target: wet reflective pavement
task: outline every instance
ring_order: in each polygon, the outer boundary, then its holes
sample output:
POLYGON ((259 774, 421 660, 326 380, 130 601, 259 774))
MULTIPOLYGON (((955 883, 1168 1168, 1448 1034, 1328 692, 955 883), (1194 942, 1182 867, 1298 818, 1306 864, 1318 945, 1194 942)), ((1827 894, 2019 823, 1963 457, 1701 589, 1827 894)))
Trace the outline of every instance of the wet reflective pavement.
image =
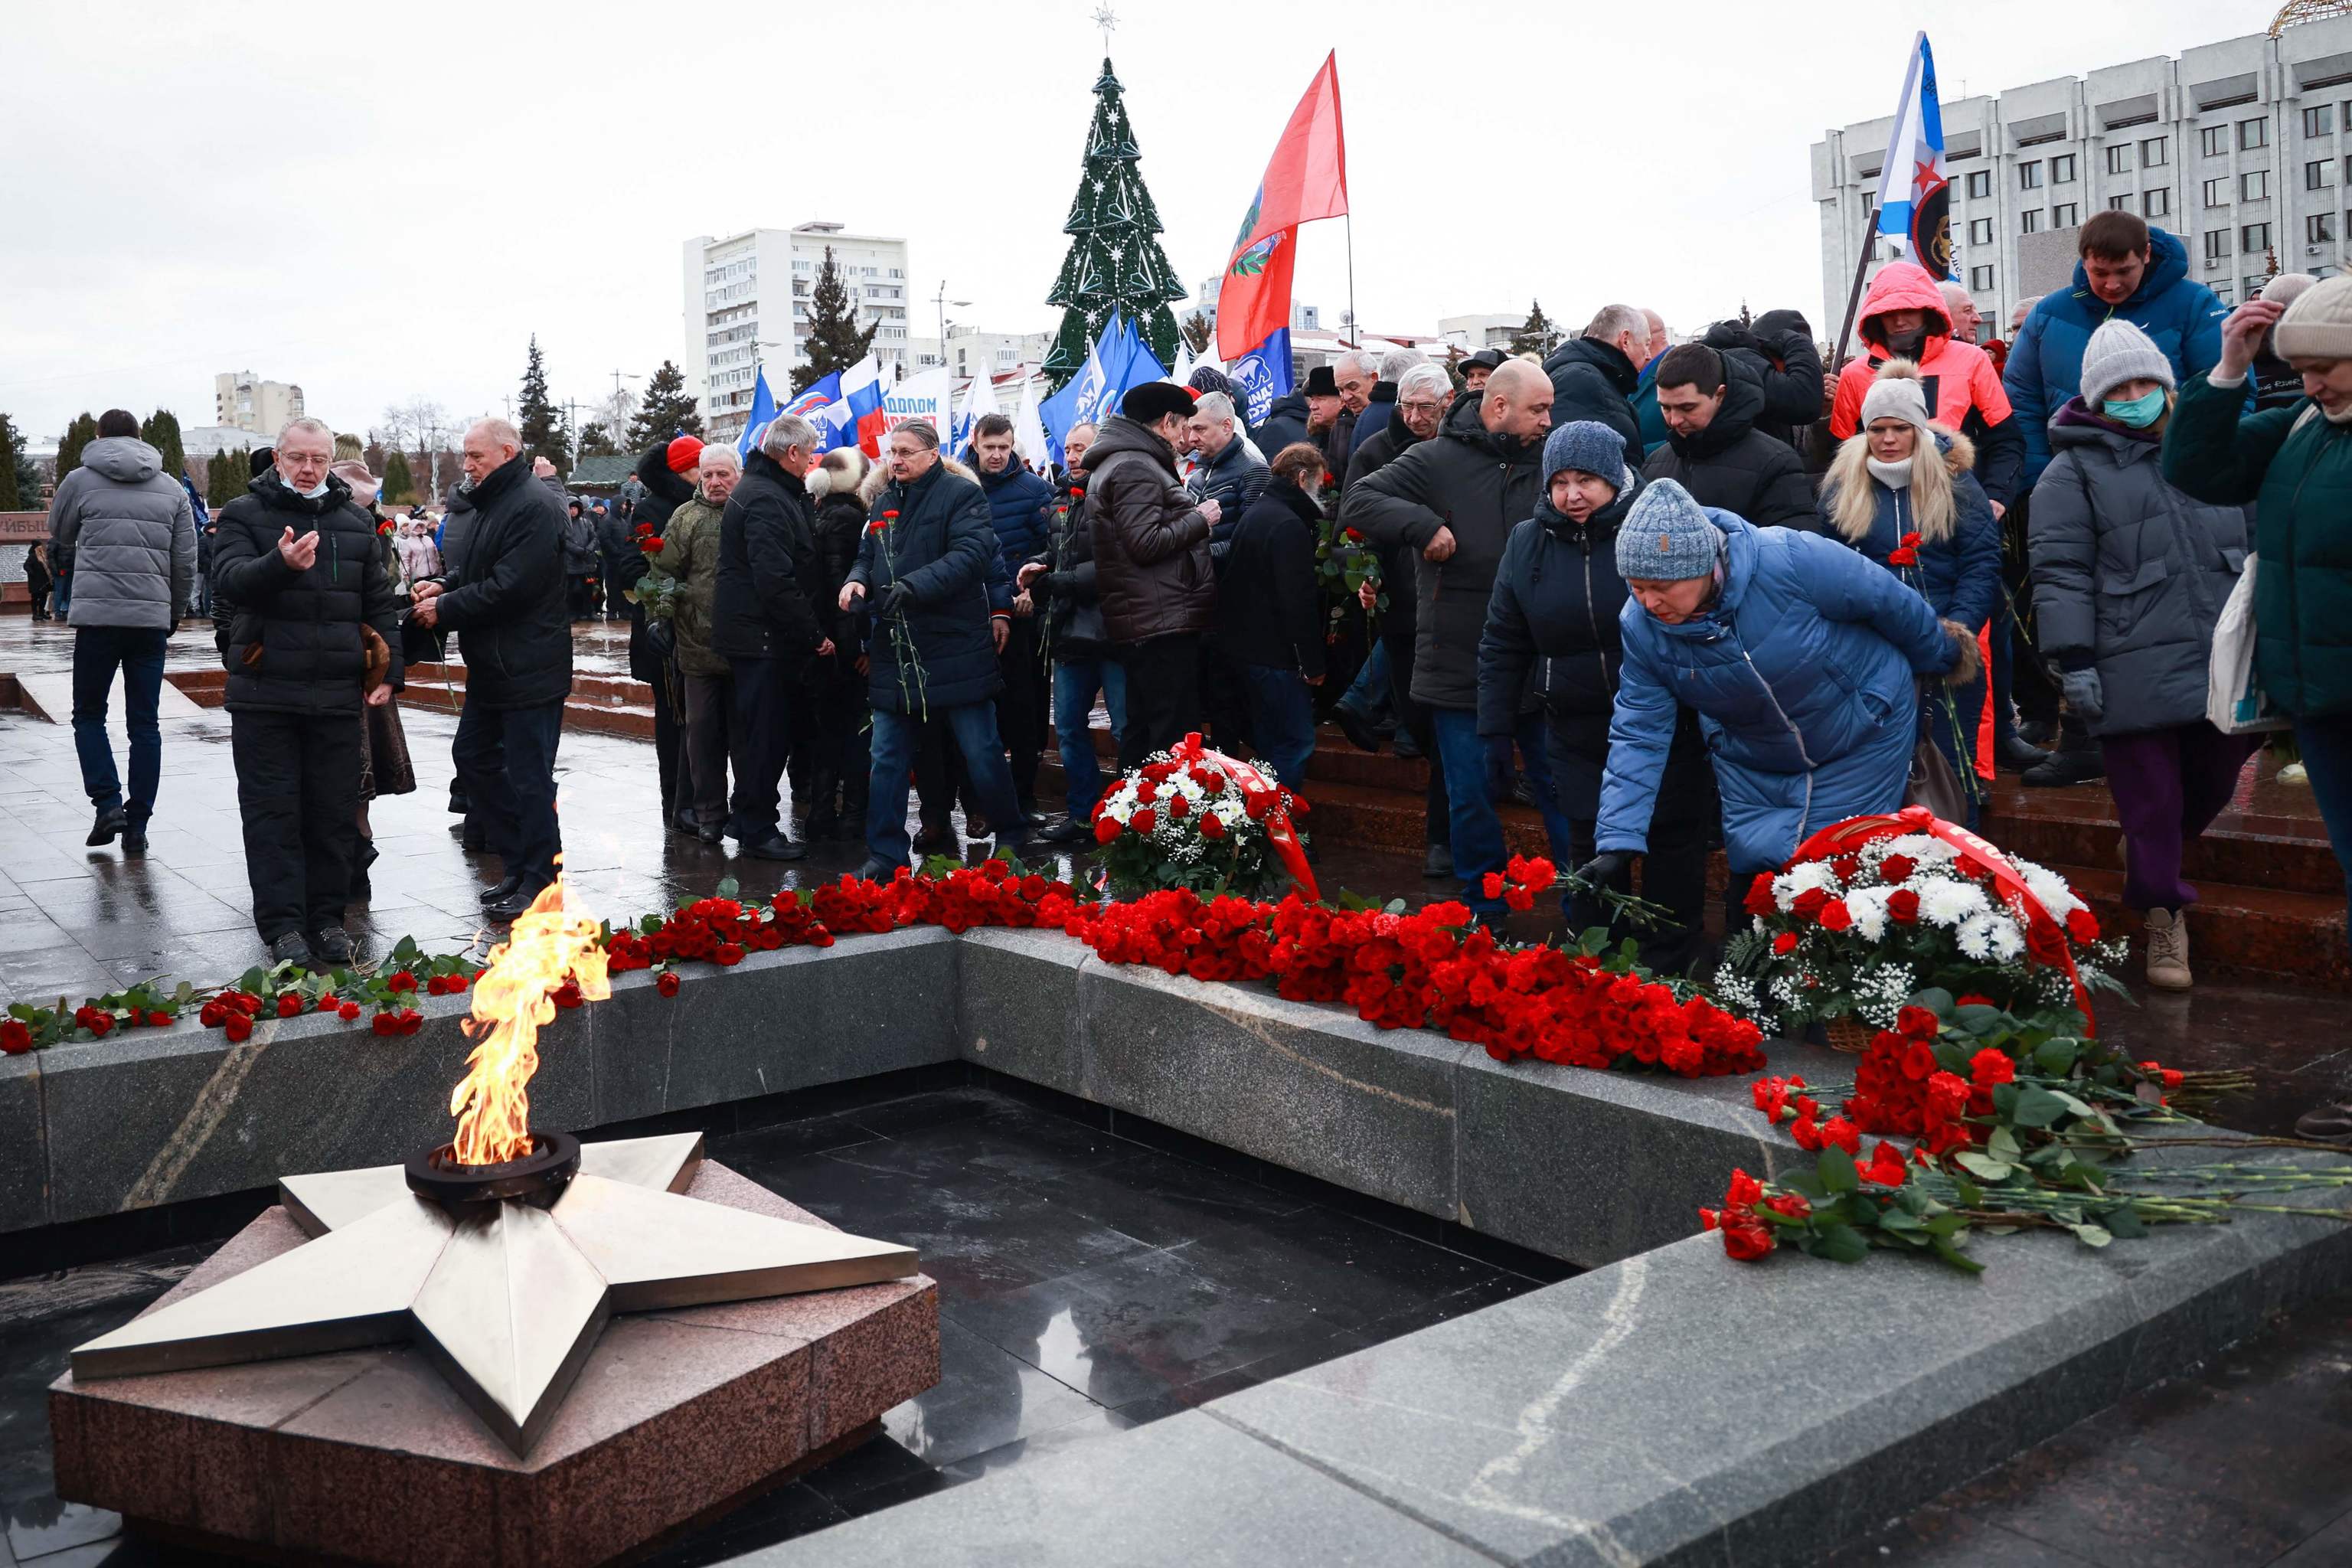
MULTIPOLYGON (((1570 1271, 1486 1243, 1475 1257, 1435 1240, 1432 1222, 1232 1156, 1205 1164, 985 1089, 947 1089, 712 1139, 710 1155, 845 1228, 914 1245, 940 1289, 942 1382, 886 1415, 882 1436, 760 1499, 649 1559, 666 1568, 712 1563, 1073 1444, 1090 1441, 1517 1294, 1570 1271)), ((50 1568, 121 1567, 207 1559, 121 1535, 116 1516, 59 1502, 50 1487, 44 1390, 73 1345, 125 1320, 205 1255, 201 1246, 0 1287, 0 1504, 16 1559, 50 1568)))

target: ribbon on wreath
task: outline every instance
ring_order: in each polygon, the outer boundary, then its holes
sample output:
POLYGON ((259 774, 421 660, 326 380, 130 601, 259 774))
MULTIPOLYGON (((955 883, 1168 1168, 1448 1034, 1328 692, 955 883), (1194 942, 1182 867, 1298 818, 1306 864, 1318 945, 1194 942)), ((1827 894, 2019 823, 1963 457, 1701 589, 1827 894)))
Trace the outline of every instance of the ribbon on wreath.
POLYGON ((2085 1020, 2086 1034, 2096 1036, 2095 1018, 2063 928, 2032 892, 2015 868, 1996 847, 1966 828, 1939 818, 1925 806, 1912 805, 1888 816, 1867 816, 1850 818, 1821 830, 1800 846, 1783 870, 1801 861, 1834 858, 1877 840, 1914 833, 1933 837, 1955 847, 1984 868, 2008 910, 2026 932, 2029 955, 2063 970, 2072 986, 2074 1003, 2085 1020))
MULTIPOLYGON (((1253 792, 1265 793, 1272 802, 1262 823, 1269 841, 1289 877, 1312 901, 1319 901, 1319 891, 1302 847, 1292 828, 1289 808, 1282 805, 1283 794, 1278 781, 1269 780, 1255 766, 1215 750, 1206 748, 1199 732, 1190 732, 1170 752, 1172 759, 1182 763, 1199 763, 1223 770, 1247 795, 1253 792)), ((1293 795, 1292 801, 1300 815, 1307 811, 1307 802, 1293 795)))

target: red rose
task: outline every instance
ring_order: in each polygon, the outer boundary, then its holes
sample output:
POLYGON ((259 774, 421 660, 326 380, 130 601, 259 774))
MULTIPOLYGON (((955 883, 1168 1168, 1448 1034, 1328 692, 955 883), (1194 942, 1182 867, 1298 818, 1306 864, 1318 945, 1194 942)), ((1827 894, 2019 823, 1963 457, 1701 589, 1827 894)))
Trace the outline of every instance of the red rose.
POLYGON ((205 1027, 218 1027, 226 1016, 228 1010, 216 999, 205 1003, 199 1013, 200 1024, 205 1027))
POLYGON ((1920 902, 1918 894, 1905 888, 1890 894, 1887 904, 1887 912, 1890 919, 1897 923, 1909 924, 1917 922, 1920 902))
POLYGON ((33 1047, 30 1027, 21 1020, 12 1018, 0 1023, 0 1054, 16 1055, 29 1052, 33 1047))
POLYGON ((664 972, 656 982, 657 993, 665 997, 675 997, 680 989, 680 979, 675 972, 664 972))
POLYGON ((1158 825, 1157 815, 1149 809, 1133 813, 1129 824, 1129 829, 1139 835, 1148 836, 1153 832, 1158 825))
POLYGON ((398 1019, 389 1011, 379 1011, 373 1019, 371 1027, 373 1033, 381 1037, 389 1037, 398 1032, 399 1026, 398 1019))
POLYGON ((1773 938, 1772 950, 1776 955, 1785 956, 1793 952, 1798 944, 1799 939, 1794 932, 1783 931, 1779 933, 1773 938))
POLYGON ((1907 879, 1916 869, 1916 862, 1908 857, 1898 855, 1890 855, 1881 861, 1879 874, 1883 880, 1890 884, 1899 883, 1907 879))
POLYGON ((1931 1042, 1938 1037, 1941 1027, 1940 1021, 1932 1010, 1916 1005, 1906 1005, 1899 1010, 1896 1025, 1897 1031, 1906 1039, 1931 1042))
POLYGON ((1777 1243, 1769 1229, 1760 1222, 1748 1218, 1725 1223, 1721 1229, 1727 1254, 1735 1260, 1750 1261, 1759 1259, 1774 1248, 1777 1243))
POLYGON ((1171 819, 1181 819, 1186 816, 1190 809, 1190 802, 1181 795, 1171 795, 1166 809, 1171 819))
POLYGON ((1226 836, 1227 829, 1223 821, 1213 814, 1204 814, 1200 822, 1200 831, 1204 839, 1218 840, 1226 836))
POLYGON ((1809 889, 1797 896, 1792 905, 1792 912, 1800 918, 1811 920, 1817 919, 1829 901, 1829 895, 1822 888, 1809 889))
POLYGON ((1121 824, 1106 814, 1098 817, 1095 824, 1095 835, 1099 844, 1108 844, 1114 840, 1122 830, 1121 824))
POLYGON ((1752 915, 1768 916, 1776 912, 1778 908, 1772 887, 1773 878, 1769 873, 1757 875, 1752 882, 1744 900, 1744 910, 1752 915))
POLYGON ((1997 1005, 1991 997, 1979 994, 1964 994, 1956 999, 1956 1006, 1974 1005, 1997 1005))
POLYGON ((2026 933, 2027 951, 2031 958, 2038 963, 2053 966, 2063 963, 2070 956, 2064 935, 2056 923, 2044 915, 2029 921, 2026 933))
POLYGON ((2101 931, 2097 921, 2088 909, 2078 908, 2069 912, 2065 920, 2065 929, 2070 939, 2078 945, 2088 945, 2098 941, 2101 931))
POLYGON ((1790 1218, 1801 1220, 1809 1216, 1811 1211, 1809 1200, 1801 1194, 1791 1192, 1775 1195, 1766 1200, 1761 1206, 1790 1218))
POLYGON ((416 983, 413 972, 403 970, 393 974, 386 982, 387 988, 395 992, 414 992, 416 986, 416 983))
POLYGON ((166 1027, 171 1026, 173 1020, 171 1015, 160 1010, 149 1012, 147 1021, 152 1027, 166 1027))
POLYGON ((1832 931, 1841 931, 1850 929, 1853 924, 1853 918, 1844 901, 1841 900, 1828 901, 1820 913, 1820 922, 1824 929, 1832 931))
POLYGON ((289 992, 279 995, 276 1008, 278 1017, 285 1018, 294 1016, 302 1010, 301 999, 298 994, 289 992))
POLYGON ((233 1042, 242 1042, 249 1037, 253 1027, 250 1016, 243 1012, 230 1012, 226 1018, 224 1026, 227 1038, 233 1042))

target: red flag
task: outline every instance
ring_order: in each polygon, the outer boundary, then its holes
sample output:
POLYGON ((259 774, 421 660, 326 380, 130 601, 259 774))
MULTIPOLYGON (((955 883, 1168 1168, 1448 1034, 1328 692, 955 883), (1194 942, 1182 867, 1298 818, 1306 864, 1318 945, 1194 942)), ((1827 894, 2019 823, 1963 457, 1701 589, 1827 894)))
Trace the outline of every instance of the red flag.
POLYGON ((1238 235, 1218 294, 1216 342, 1219 357, 1230 363, 1261 344, 1270 333, 1288 326, 1298 225, 1347 213, 1344 135, 1334 52, 1329 55, 1286 127, 1238 235))
POLYGON ((1238 253, 1279 230, 1349 212, 1341 105, 1333 50, 1294 111, 1267 165, 1252 212, 1234 247, 1238 253))

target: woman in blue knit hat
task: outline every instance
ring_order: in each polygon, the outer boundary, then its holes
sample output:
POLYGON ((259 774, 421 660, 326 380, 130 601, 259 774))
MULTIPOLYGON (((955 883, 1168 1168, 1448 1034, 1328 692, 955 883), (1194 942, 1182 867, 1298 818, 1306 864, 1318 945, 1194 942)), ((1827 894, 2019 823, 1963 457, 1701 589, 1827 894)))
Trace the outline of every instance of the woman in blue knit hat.
POLYGON ((1902 804, 1917 733, 1915 675, 1936 675, 1963 685, 1978 671, 1976 640, 1961 627, 1940 621, 1917 591, 1842 543, 1808 531, 1755 527, 1730 512, 1699 507, 1678 484, 1662 479, 1643 490, 1617 532, 1616 562, 1633 596, 1620 615, 1624 662, 1616 695, 1597 832, 1599 857, 1583 869, 1587 878, 1616 876, 1631 855, 1644 853, 1680 708, 1696 709, 1714 763, 1733 888, 1785 861, 1810 834, 1850 816, 1895 811, 1902 804))

